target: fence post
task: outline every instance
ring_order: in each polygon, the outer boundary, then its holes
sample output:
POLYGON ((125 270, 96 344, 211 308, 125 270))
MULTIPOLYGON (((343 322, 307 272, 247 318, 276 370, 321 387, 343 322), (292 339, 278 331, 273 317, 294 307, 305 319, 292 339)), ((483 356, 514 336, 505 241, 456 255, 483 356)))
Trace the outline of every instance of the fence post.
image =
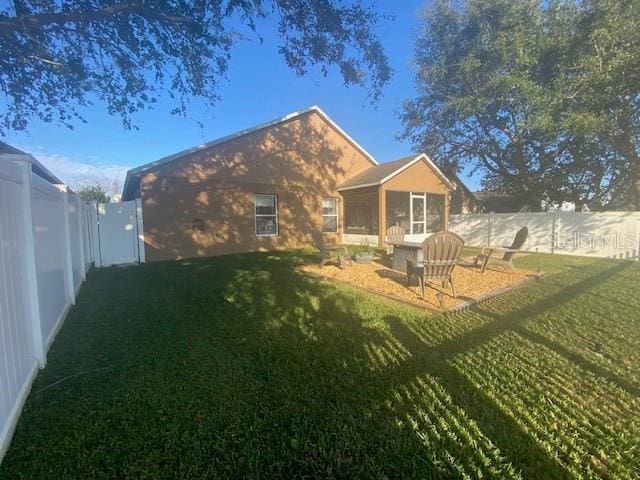
POLYGON ((638 220, 637 225, 637 233, 638 231, 636 246, 636 256, 635 260, 640 262, 640 220, 638 220))
POLYGON ((81 276, 83 283, 86 278, 86 272, 85 253, 84 249, 85 243, 85 238, 82 226, 82 217, 83 213, 82 202, 78 195, 76 198, 76 207, 78 230, 79 240, 80 258, 81 272, 81 276))
POLYGON ((555 252, 556 243, 557 229, 557 213, 555 212, 553 213, 552 222, 551 243, 551 253, 554 254, 555 252))
POLYGON ((95 217, 96 209, 93 203, 89 202, 83 202, 83 211, 84 219, 87 229, 87 242, 89 242, 89 258, 94 266, 98 266, 96 258, 97 257, 96 253, 95 236, 96 232, 94 230, 93 226, 96 221, 95 217))
POLYGON ((491 247, 492 243, 492 218, 493 212, 489 212, 488 219, 488 246, 491 247))
POLYGON ((46 364, 42 334, 37 279, 37 275, 35 253, 35 244, 33 234, 33 226, 31 192, 31 164, 30 160, 24 160, 19 162, 21 169, 21 177, 22 183, 21 188, 22 202, 22 228, 24 236, 24 258, 25 278, 27 297, 26 313, 28 314, 30 321, 35 355, 40 368, 44 368, 46 364))
POLYGON ((94 265, 99 268, 102 267, 102 255, 101 251, 100 238, 99 203, 91 202, 91 210, 90 214, 93 218, 91 225, 92 233, 92 241, 94 248, 94 265))
POLYGON ((57 185, 61 195, 63 208, 63 216, 64 246, 65 265, 64 274, 64 279, 66 294, 71 305, 75 305, 75 289, 73 283, 73 270, 70 237, 70 230, 68 210, 68 200, 67 185, 57 185))
POLYGON ((137 234, 138 256, 139 263, 145 263, 145 247, 144 236, 143 215, 141 199, 135 199, 136 210, 137 228, 137 234))
POLYGON ((85 224, 86 232, 87 246, 89 255, 89 259, 90 263, 93 263, 93 256, 91 238, 89 226, 88 215, 85 202, 81 202, 82 206, 82 213, 85 224))

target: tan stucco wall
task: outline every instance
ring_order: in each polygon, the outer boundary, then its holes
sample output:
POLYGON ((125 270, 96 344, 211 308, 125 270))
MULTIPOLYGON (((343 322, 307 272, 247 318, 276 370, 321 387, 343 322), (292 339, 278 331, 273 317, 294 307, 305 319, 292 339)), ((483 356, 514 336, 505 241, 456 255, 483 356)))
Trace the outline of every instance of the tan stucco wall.
MULTIPOLYGON (((321 227, 321 202, 323 197, 341 198, 335 188, 344 180, 372 166, 372 162, 316 113, 312 112, 288 121, 171 162, 145 174, 141 179, 140 194, 143 204, 146 256, 149 261, 212 255, 235 252, 299 247, 310 244, 309 231, 321 227), (278 237, 259 237, 255 236, 254 193, 278 194, 279 232, 278 237), (193 228, 195 219, 201 219, 205 226, 204 232, 193 228)), ((338 241, 339 235, 327 234, 327 241, 338 241)))
POLYGON ((407 191, 424 192, 444 195, 445 200, 444 213, 444 225, 445 231, 448 227, 448 207, 450 188, 444 183, 427 162, 420 161, 403 171, 380 186, 379 205, 379 240, 380 246, 384 246, 384 240, 386 236, 386 191, 407 191))
POLYGON ((449 187, 445 184, 429 165, 424 161, 419 161, 410 167, 396 175, 381 186, 381 190, 414 191, 445 194, 450 191, 449 187))

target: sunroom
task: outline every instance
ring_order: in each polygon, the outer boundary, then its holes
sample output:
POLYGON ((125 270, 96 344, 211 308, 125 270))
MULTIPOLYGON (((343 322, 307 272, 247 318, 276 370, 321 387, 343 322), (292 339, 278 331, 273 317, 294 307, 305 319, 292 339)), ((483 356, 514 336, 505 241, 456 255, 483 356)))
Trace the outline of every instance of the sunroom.
POLYGON ((399 225, 404 228, 407 241, 421 241, 434 232, 447 229, 448 219, 447 213, 450 194, 454 188, 450 181, 425 154, 418 154, 375 166, 344 182, 338 189, 342 197, 342 242, 349 244, 364 244, 384 246, 386 229, 394 225, 399 225))

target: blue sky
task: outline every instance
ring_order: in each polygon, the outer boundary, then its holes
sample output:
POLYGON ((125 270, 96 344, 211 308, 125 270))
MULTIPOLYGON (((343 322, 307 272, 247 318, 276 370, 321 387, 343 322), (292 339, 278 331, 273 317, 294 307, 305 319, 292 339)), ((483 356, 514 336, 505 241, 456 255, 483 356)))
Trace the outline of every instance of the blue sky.
MULTIPOLYGON (((191 102, 187 118, 170 115, 168 106, 160 104, 154 110, 138 113, 134 119, 140 130, 124 130, 118 117, 109 116, 104 105, 98 102, 92 109, 83 112, 89 123, 76 125, 74 130, 33 120, 27 132, 12 132, 4 140, 34 154, 65 182, 76 186, 84 182, 99 182, 111 185, 115 179, 121 186, 126 170, 193 146, 313 105, 318 105, 351 136, 381 162, 389 161, 411 152, 411 145, 396 139, 402 127, 397 114, 402 101, 412 97, 415 92, 413 83, 415 70, 412 64, 413 39, 420 23, 420 14, 427 3, 423 0, 404 0, 400 2, 378 1, 378 11, 395 15, 395 20, 383 22, 377 32, 387 52, 394 74, 379 103, 373 106, 368 103, 365 90, 357 87, 345 87, 339 74, 334 70, 325 78, 317 71, 300 78, 287 67, 277 52, 277 38, 267 29, 259 31, 265 41, 261 44, 256 37, 239 42, 232 53, 228 77, 219 90, 223 100, 211 108, 196 99, 191 102)), ((472 189, 477 189, 478 180, 463 178, 472 189)))

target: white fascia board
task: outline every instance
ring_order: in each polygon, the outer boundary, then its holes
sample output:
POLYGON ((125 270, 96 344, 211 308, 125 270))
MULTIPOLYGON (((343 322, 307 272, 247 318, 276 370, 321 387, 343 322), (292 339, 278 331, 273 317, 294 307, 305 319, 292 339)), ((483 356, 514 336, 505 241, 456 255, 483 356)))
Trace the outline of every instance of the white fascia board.
POLYGON ((419 155, 412 160, 401 167, 392 172, 381 180, 378 184, 383 184, 385 183, 403 171, 407 169, 416 163, 421 160, 421 156, 419 155))
POLYGON ((447 186, 453 190, 456 189, 455 185, 450 181, 433 161, 425 153, 421 153, 419 158, 422 158, 431 166, 441 179, 447 186))
POLYGON ((376 182, 372 183, 362 184, 351 186, 337 188, 337 191, 343 191, 355 189, 377 186, 381 185, 381 183, 379 182, 376 182))
POLYGON ((378 161, 360 145, 326 114, 319 106, 315 105, 305 111, 298 113, 298 115, 304 113, 311 111, 314 111, 319 114, 329 123, 344 137, 366 156, 374 165, 379 165, 378 161))

